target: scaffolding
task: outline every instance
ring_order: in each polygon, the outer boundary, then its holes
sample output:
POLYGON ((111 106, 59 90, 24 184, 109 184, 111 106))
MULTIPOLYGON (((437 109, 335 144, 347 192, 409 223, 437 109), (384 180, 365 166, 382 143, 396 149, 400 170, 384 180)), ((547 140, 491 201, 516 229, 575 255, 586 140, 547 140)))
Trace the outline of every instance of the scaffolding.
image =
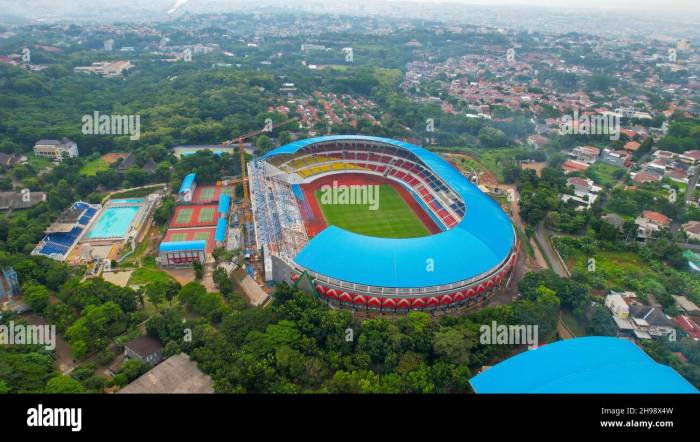
POLYGON ((261 249, 265 247, 273 254, 278 256, 287 262, 291 262, 293 258, 304 246, 308 241, 301 214, 292 191, 288 173, 278 173, 279 169, 269 167, 265 162, 254 162, 249 169, 249 175, 251 187, 251 202, 255 224, 256 249, 261 249))
POLYGON ((1 269, 2 275, 2 279, 0 282, 0 298, 11 297, 19 295, 20 291, 20 287, 16 271, 10 267, 6 267, 1 269))

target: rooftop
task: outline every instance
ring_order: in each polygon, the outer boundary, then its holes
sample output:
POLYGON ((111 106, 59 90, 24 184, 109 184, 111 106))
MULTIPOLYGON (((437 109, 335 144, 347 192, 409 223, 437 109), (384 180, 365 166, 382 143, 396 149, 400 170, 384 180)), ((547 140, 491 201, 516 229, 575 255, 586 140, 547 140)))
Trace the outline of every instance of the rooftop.
POLYGON ((158 351, 162 348, 161 342, 157 339, 147 335, 141 336, 125 344, 125 346, 144 358, 158 351))
POLYGON ((191 173, 187 175, 186 175, 183 181, 179 190, 179 193, 182 193, 192 189, 192 185, 193 185, 195 181, 196 175, 195 173, 191 173))
POLYGON ((694 393, 698 393, 697 389, 670 367, 656 362, 632 342, 623 339, 607 337, 585 337, 560 341, 545 345, 535 350, 523 352, 500 363, 472 378, 470 382, 476 393, 545 393, 564 394, 568 393, 593 394, 694 393))
POLYGON ((670 224, 670 220, 668 217, 661 213, 649 210, 644 210, 642 213, 642 217, 651 221, 658 224, 665 226, 670 224))
POLYGON ((122 389, 117 393, 126 394, 201 394, 214 392, 211 378, 200 371, 195 363, 191 361, 185 353, 180 354, 169 358, 146 373, 122 389))

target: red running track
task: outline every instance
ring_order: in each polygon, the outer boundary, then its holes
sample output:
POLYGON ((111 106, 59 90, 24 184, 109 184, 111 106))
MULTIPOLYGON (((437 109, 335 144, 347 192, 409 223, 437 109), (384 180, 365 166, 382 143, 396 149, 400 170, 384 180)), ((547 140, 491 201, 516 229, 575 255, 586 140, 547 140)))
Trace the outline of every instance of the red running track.
POLYGON ((310 219, 302 214, 308 235, 311 239, 327 227, 327 223, 323 216, 319 205, 316 199, 315 192, 320 189, 322 185, 333 185, 334 180, 339 185, 391 185, 401 196, 425 226, 431 234, 436 234, 442 231, 410 193, 400 184, 390 179, 374 175, 358 173, 343 173, 329 175, 319 178, 309 183, 300 185, 305 199, 308 203, 313 213, 313 219, 310 219))

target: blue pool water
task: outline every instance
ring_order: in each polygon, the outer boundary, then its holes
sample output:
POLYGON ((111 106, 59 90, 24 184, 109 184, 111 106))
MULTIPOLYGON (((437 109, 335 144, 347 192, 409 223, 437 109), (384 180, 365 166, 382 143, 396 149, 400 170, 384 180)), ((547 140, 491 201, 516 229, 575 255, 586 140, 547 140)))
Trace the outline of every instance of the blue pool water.
POLYGON ((123 207, 110 207, 106 208, 102 215, 87 235, 88 239, 101 238, 116 238, 125 236, 131 223, 139 209, 139 206, 127 206, 123 207))

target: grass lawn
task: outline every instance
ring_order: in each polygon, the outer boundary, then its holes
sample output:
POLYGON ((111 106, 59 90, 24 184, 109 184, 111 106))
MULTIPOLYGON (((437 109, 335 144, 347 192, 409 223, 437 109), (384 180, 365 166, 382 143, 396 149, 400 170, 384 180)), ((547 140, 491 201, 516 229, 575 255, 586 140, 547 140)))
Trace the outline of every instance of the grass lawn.
POLYGON ((164 189, 162 184, 158 184, 156 185, 148 186, 143 188, 126 191, 115 193, 111 196, 111 199, 128 198, 133 198, 146 196, 158 190, 164 189))
POLYGON ((131 285, 140 285, 158 281, 166 282, 174 279, 166 272, 158 268, 153 257, 148 257, 143 260, 143 265, 132 273, 131 277, 128 284, 131 285))
POLYGON ((471 167, 478 172, 485 170, 492 172, 500 182, 503 182, 503 166, 506 160, 514 160, 518 154, 526 153, 528 149, 520 148, 476 148, 467 147, 463 148, 450 148, 449 153, 460 153, 472 156, 474 160, 466 158, 461 159, 462 165, 471 167))
POLYGON ((422 222, 394 188, 389 185, 380 185, 379 189, 378 210, 370 210, 369 205, 355 204, 323 204, 321 199, 322 191, 318 190, 315 195, 327 223, 360 234, 377 237, 396 238, 405 238, 426 236, 430 233, 422 222))
MULTIPOLYGON (((599 271, 603 271, 610 286, 623 286, 626 280, 631 278, 638 279, 642 279, 653 275, 656 273, 641 257, 631 252, 619 251, 598 251, 593 257, 595 260, 595 272, 599 271)), ((578 256, 575 265, 581 269, 588 269, 588 258, 584 256, 578 256)))
POLYGON ((595 181, 595 183, 601 186, 610 185, 614 185, 619 180, 615 176, 616 173, 626 173, 625 169, 608 164, 599 161, 594 164, 588 169, 586 171, 586 175, 590 178, 595 181))
POLYGON ((48 159, 31 155, 27 155, 27 160, 28 164, 35 168, 37 171, 45 168, 48 166, 52 165, 52 162, 48 159))
POLYGON ((80 174, 86 176, 94 176, 98 173, 108 170, 110 167, 108 163, 99 157, 98 159, 93 160, 89 161, 83 165, 83 166, 80 170, 80 174))
MULTIPOLYGON (((139 260, 145 253, 147 249, 149 241, 148 240, 148 235, 142 242, 137 245, 136 250, 122 261, 119 265, 122 266, 128 266, 133 264, 139 260)), ((124 255, 128 252, 123 252, 120 254, 124 255)))
MULTIPOLYGON (((563 255, 570 270, 577 270, 587 277, 592 284, 596 287, 595 294, 604 295, 611 289, 625 289, 636 291, 650 284, 660 284, 662 275, 634 252, 624 251, 598 250, 591 256, 573 248, 562 244, 561 239, 557 238, 555 242, 558 249, 563 255), (591 266, 589 269, 589 258, 594 258, 591 266)), ((645 293, 638 293, 639 296, 645 293)))

